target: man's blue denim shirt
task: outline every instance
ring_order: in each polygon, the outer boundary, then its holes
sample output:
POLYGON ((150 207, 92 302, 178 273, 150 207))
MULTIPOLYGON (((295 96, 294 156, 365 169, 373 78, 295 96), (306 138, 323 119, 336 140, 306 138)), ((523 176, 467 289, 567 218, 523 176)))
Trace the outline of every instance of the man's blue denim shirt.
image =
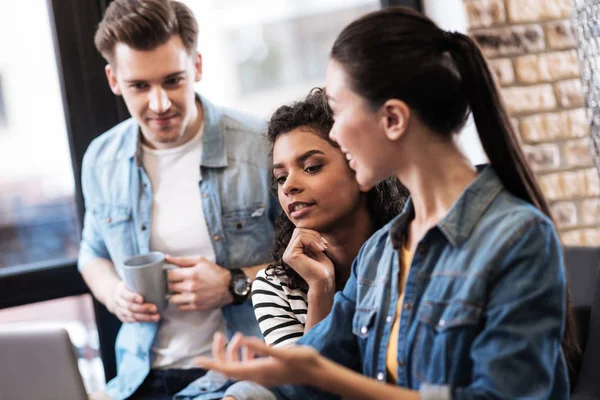
MULTIPOLYGON (((280 209, 277 201, 271 193, 270 164, 264 122, 249 117, 231 110, 214 106, 207 99, 197 96, 203 107, 205 117, 202 159, 198 160, 202 178, 199 187, 202 197, 202 204, 217 263, 226 268, 238 268, 261 264, 270 261, 270 248, 273 237, 273 221, 280 209)), ((82 172, 82 185, 86 209, 78 265, 81 270, 88 262, 99 257, 109 259, 118 267, 125 257, 149 251, 152 202, 151 182, 142 165, 139 126, 134 119, 128 119, 100 136, 91 143, 84 157, 82 172)), ((116 344, 118 376, 107 384, 106 394, 116 399, 128 398, 144 380, 150 369, 151 348, 158 327, 158 323, 125 323, 119 332, 116 344)), ((237 330, 250 335, 261 336, 250 301, 238 306, 230 305, 222 308, 229 336, 237 330)), ((200 387, 194 392, 203 393, 209 391, 204 387, 200 387)))
MULTIPOLYGON (((398 385, 420 391, 421 399, 544 399, 563 400, 569 397, 568 373, 561 347, 566 315, 566 281, 560 242, 551 221, 534 207, 510 194, 503 186, 493 169, 487 166, 454 204, 448 215, 425 235, 418 245, 405 286, 398 343, 398 385)), ((415 212, 410 201, 402 214, 367 241, 354 262, 351 276, 343 291, 336 294, 334 305, 330 315, 310 330, 297 344, 311 345, 328 358, 382 382, 386 382, 386 352, 398 297, 398 249, 407 226, 415 212)), ((335 398, 307 387, 284 386, 259 395, 253 394, 253 398, 318 399, 335 398)))

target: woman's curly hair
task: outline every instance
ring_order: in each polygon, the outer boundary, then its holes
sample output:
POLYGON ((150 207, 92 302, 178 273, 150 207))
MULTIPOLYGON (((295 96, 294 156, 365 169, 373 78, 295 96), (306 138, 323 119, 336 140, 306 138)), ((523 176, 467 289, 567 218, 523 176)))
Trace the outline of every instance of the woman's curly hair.
MULTIPOLYGON (((315 133, 335 147, 340 147, 328 137, 333 124, 333 119, 325 97, 324 90, 320 88, 314 88, 304 100, 295 102, 291 105, 285 105, 278 108, 271 117, 268 127, 268 137, 271 144, 271 152, 276 141, 279 136, 300 127, 310 127, 310 134, 315 133)), ((367 193, 367 207, 375 229, 380 229, 395 216, 400 213, 408 196, 408 190, 395 178, 388 178, 379 183, 367 193)), ((273 261, 266 269, 266 274, 277 277, 288 285, 291 289, 300 288, 307 289, 307 284, 293 269, 283 262, 282 258, 292 236, 295 226, 282 210, 275 223, 275 242, 272 253, 273 261)), ((272 190, 277 194, 277 184, 273 182, 272 190)))

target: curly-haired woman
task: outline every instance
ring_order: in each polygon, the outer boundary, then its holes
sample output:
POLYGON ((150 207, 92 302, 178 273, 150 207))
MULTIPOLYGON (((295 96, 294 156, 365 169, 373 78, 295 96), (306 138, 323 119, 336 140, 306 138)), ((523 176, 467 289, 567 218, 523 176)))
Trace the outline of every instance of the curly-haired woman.
POLYGON ((361 190, 340 147, 328 137, 333 121, 322 90, 316 88, 302 101, 280 107, 273 115, 269 123, 268 136, 272 146, 274 187, 283 211, 276 224, 276 242, 273 254, 274 262, 265 270, 259 272, 253 286, 252 297, 256 316, 267 344, 278 347, 289 346, 330 312, 335 291, 342 289, 349 276, 352 263, 363 243, 375 232, 400 212, 407 196, 407 191, 396 178, 384 180, 369 190, 361 190))

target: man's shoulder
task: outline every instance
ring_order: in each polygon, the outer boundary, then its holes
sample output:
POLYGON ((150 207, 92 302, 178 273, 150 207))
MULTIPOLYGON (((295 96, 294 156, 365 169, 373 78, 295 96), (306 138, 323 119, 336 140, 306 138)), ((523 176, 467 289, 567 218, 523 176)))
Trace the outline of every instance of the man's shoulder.
POLYGON ((109 161, 113 161, 123 155, 123 152, 127 150, 131 146, 135 146, 136 140, 134 136, 138 128, 138 125, 134 118, 129 118, 103 133, 94 139, 87 148, 85 155, 86 164, 101 165, 109 161))
POLYGON ((234 109, 226 107, 219 107, 220 109, 221 123, 223 128, 225 128, 225 133, 237 133, 241 132, 249 134, 252 136, 261 137, 266 131, 266 121, 256 116, 234 109))
POLYGON ((266 133, 267 126, 266 121, 254 116, 235 110, 228 108, 221 108, 219 124, 219 128, 225 143, 228 159, 251 164, 268 167, 268 160, 269 144, 266 133))

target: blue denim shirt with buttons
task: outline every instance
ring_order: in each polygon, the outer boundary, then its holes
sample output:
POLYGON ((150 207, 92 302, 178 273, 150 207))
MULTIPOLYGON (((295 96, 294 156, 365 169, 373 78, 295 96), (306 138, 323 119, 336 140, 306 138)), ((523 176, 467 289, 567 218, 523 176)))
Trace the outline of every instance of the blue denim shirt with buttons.
MULTIPOLYGON (((405 286, 398 341, 398 386, 419 390, 422 399, 567 399, 569 395, 568 373, 561 347, 566 311, 566 281, 560 242, 551 221, 534 207, 510 194, 503 186, 493 169, 487 166, 453 205, 447 216, 425 234, 418 244, 405 286)), ((399 249, 408 225, 415 213, 410 200, 403 213, 366 242, 354 262, 351 276, 342 292, 337 293, 330 315, 310 330, 297 344, 311 345, 328 358, 382 382, 386 381, 386 353, 398 297, 399 249)), ((307 387, 283 386, 256 398, 323 399, 335 397, 307 387)))
MULTIPOLYGON (((202 103, 205 118, 202 159, 198 160, 202 178, 199 184, 205 218, 218 265, 228 268, 239 268, 261 264, 270 261, 270 248, 273 237, 273 221, 280 209, 270 190, 270 167, 264 122, 212 104, 205 98, 198 96, 196 100, 202 103)), ((96 258, 110 259, 118 267, 125 257, 149 251, 152 208, 152 189, 150 180, 143 167, 139 126, 134 119, 128 119, 95 139, 90 145, 84 157, 82 172, 82 186, 86 209, 78 264, 80 269, 96 258)), ((140 386, 150 370, 151 349, 158 327, 158 323, 124 323, 118 334, 116 344, 118 376, 107 384, 107 394, 116 399, 126 399, 140 386)), ((229 305, 222 308, 228 335, 238 330, 248 335, 261 336, 250 301, 242 305, 229 305)), ((210 392, 213 387, 197 385, 188 391, 190 396, 210 392)), ((205 398, 220 398, 221 392, 205 398)))

